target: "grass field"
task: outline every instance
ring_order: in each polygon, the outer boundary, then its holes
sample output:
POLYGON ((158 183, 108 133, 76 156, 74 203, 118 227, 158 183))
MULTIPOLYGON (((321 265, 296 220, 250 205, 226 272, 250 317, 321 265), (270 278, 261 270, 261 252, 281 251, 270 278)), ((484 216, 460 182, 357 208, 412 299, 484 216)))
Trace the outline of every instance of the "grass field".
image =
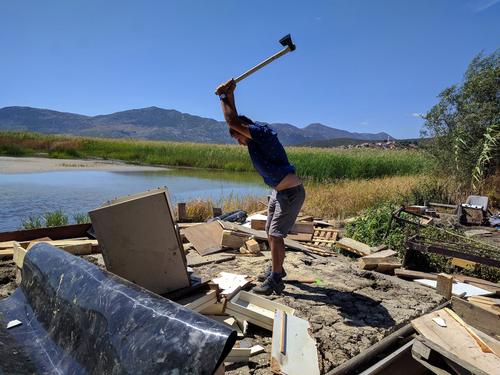
MULTIPOLYGON (((246 147, 235 145, 221 145, 132 140, 68 137, 39 134, 35 133, 3 132, 0 136, 0 155, 23 156, 42 154, 56 158, 97 158, 110 159, 142 164, 221 169, 229 171, 254 171, 246 147)), ((431 162, 424 154, 417 151, 393 150, 338 150, 315 148, 287 147, 287 152, 290 160, 297 168, 299 174, 303 177, 318 181, 346 179, 371 178, 389 176, 414 175, 422 172, 430 166, 431 162)))

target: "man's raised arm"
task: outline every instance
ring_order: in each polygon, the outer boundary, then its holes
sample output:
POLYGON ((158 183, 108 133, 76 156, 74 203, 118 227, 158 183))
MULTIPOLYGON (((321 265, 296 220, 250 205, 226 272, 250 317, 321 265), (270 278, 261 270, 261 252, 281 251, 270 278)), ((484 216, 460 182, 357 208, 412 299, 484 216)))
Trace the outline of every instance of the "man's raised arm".
POLYGON ((225 120, 230 128, 239 133, 251 139, 251 136, 248 127, 242 125, 239 119, 235 104, 235 100, 234 93, 236 87, 236 83, 231 79, 217 88, 215 93, 221 98, 221 105, 225 120))

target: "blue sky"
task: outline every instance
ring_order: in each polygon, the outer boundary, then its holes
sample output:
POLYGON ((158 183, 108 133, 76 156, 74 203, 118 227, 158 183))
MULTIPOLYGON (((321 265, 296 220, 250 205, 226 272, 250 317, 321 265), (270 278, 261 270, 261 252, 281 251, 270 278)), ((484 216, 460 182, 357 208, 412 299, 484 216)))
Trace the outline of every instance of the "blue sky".
POLYGON ((258 121, 287 122, 302 127, 315 122, 352 131, 365 132, 385 131, 398 138, 418 136, 421 120, 415 115, 430 109, 442 89, 460 81, 470 60, 483 49, 488 54, 500 46, 500 0, 280 1, 179 0, 175 1, 117 1, 71 0, 48 1, 0 0, 0 106, 23 105, 93 115, 155 105, 222 120, 217 98, 212 93, 217 84, 240 73, 280 49, 278 39, 290 32, 298 49, 239 84, 237 91, 238 110, 258 121))

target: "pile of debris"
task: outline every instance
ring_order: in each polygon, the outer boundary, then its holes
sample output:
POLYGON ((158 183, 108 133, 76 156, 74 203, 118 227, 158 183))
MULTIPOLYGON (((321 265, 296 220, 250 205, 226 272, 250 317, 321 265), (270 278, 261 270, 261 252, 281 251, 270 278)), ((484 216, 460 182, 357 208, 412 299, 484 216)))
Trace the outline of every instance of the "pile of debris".
MULTIPOLYGON (((255 280, 250 272, 233 273, 216 267, 219 263, 241 260, 256 261, 269 259, 265 211, 250 215, 240 212, 223 215, 220 211, 214 213, 214 219, 205 223, 191 223, 185 216, 185 204, 178 205, 179 222, 175 217, 166 189, 159 189, 114 200, 90 212, 92 224, 76 225, 58 229, 26 233, 1 234, 0 241, 0 258, 13 257, 17 268, 17 280, 21 281, 24 258, 38 242, 46 242, 75 255, 83 256, 109 271, 137 285, 221 324, 236 332, 238 340, 224 359, 225 365, 249 362, 251 357, 265 351, 271 371, 284 374, 318 374, 325 366, 318 363, 331 353, 318 353, 317 347, 319 318, 308 315, 311 322, 295 315, 305 316, 302 305, 295 303, 289 304, 287 299, 278 301, 258 296, 247 291, 255 280), (254 332, 256 326, 272 339, 264 343, 254 332), (212 271, 207 279, 198 272, 217 268, 216 275, 212 271), (97 262, 92 254, 99 254, 97 262)), ((432 274, 401 268, 405 265, 398 260, 396 252, 384 245, 374 247, 344 236, 336 222, 300 215, 285 243, 288 250, 304 253, 303 264, 320 264, 322 260, 338 256, 334 249, 342 249, 357 257, 357 273, 369 283, 373 271, 416 281, 420 285, 431 287, 448 300, 453 295, 470 298, 467 302, 500 318, 499 305, 492 295, 500 292, 498 284, 460 275, 432 274)), ((437 214, 427 207, 423 210, 417 206, 403 208, 394 214, 394 221, 405 220, 407 212, 416 214, 418 218, 410 223, 420 225, 433 225, 437 214)), ((318 277, 295 277, 289 274, 288 283, 314 284, 314 291, 325 289, 326 300, 352 297, 320 287, 322 282, 318 277)), ((447 322, 449 313, 440 311, 436 316, 447 322)), ((464 300, 454 297, 453 308, 460 315, 455 306, 464 300)), ((457 264, 462 260, 454 254, 457 264)), ((383 285, 388 285, 388 281, 378 281, 383 285)), ((341 322, 332 321, 336 328, 341 322)), ((491 341, 485 341, 493 349, 491 341)), ((405 348, 411 351, 411 345, 405 348)))

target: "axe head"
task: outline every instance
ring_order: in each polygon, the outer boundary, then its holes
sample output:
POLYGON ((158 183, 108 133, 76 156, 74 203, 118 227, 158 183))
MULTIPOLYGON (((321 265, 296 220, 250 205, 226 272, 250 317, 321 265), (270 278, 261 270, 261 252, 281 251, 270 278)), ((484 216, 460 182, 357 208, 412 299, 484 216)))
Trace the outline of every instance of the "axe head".
POLYGON ((290 49, 290 51, 294 51, 296 48, 292 41, 290 33, 279 40, 280 44, 286 47, 287 45, 290 49))

